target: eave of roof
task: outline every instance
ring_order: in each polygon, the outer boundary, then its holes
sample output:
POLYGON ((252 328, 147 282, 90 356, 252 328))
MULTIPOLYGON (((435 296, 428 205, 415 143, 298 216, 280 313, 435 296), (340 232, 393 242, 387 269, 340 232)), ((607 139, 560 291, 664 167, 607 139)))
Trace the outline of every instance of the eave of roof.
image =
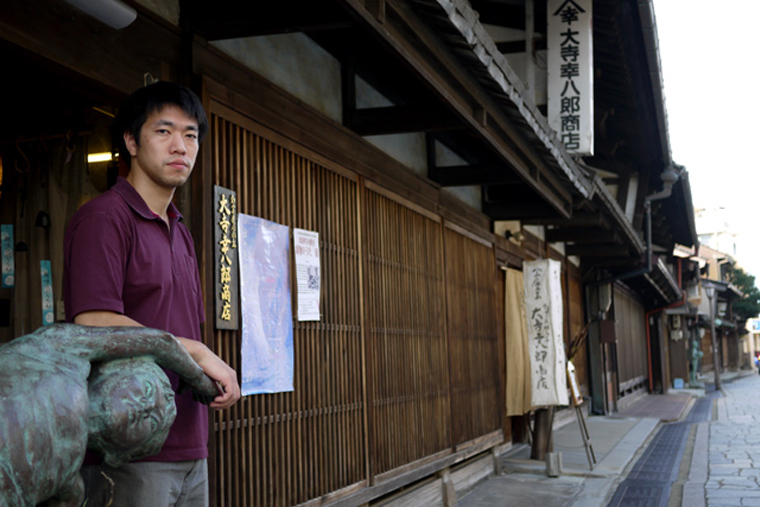
POLYGON ((446 36, 456 38, 450 45, 453 50, 472 71, 474 76, 496 97, 504 112, 513 120, 520 125, 523 133, 532 139, 534 145, 544 153, 547 164, 554 169, 558 177, 570 183, 572 189, 583 199, 589 199, 594 192, 592 179, 579 166, 562 145, 555 132, 533 102, 528 97, 524 86, 479 20, 478 15, 466 0, 411 0, 411 3, 420 7, 420 16, 431 20, 441 29, 447 27, 446 36))
POLYGON ((661 151, 664 167, 668 167, 672 161, 672 156, 668 130, 668 122, 659 50, 659 42, 653 4, 653 0, 638 0, 639 15, 642 26, 642 32, 652 88, 652 92, 657 118, 661 151))

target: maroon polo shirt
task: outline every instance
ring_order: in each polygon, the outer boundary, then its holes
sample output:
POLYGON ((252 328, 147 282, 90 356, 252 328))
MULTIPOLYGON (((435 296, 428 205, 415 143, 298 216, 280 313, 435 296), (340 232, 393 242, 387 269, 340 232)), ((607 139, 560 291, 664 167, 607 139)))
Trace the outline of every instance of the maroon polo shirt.
MULTIPOLYGON (((114 187, 82 206, 68 224, 64 241, 65 270, 64 275, 64 297, 67 322, 72 322, 77 314, 88 311, 104 310, 124 314, 145 326, 165 330, 177 336, 201 341, 200 328, 204 315, 197 264, 192 238, 188 230, 181 222, 182 216, 172 203, 168 210, 170 226, 150 210, 142 198, 126 179, 120 178, 114 187)), ((190 391, 176 395, 177 417, 161 452, 144 461, 180 461, 207 458, 208 419, 206 406, 193 401, 190 391)), ((167 372, 176 392, 179 378, 172 372, 167 372)))

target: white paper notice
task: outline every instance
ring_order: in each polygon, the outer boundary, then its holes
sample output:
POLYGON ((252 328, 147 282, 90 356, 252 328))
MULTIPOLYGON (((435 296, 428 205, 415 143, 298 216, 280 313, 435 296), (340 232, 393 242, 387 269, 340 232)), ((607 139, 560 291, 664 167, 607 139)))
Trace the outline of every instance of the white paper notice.
POLYGON ((320 321, 320 292, 321 282, 320 263, 319 234, 315 232, 293 228, 297 291, 297 311, 298 321, 320 321))

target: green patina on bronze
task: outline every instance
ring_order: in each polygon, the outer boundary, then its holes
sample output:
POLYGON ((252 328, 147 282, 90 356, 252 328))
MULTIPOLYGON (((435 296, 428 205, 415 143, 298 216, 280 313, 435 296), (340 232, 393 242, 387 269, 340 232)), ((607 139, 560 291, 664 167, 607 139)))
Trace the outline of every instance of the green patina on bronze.
POLYGON ((175 371, 203 402, 208 403, 218 395, 217 388, 174 337, 164 331, 134 327, 107 328, 62 324, 45 327, 0 347, 0 461, 0 507, 33 506, 52 499, 51 505, 80 506, 83 499, 84 488, 79 472, 87 446, 103 455, 107 463, 117 466, 125 461, 158 453, 176 415, 173 393, 167 377, 159 366, 175 371))
POLYGON ((690 377, 689 383, 692 388, 698 385, 697 376, 699 360, 703 357, 704 353, 700 350, 699 341, 695 339, 691 343, 691 368, 689 373, 690 377))

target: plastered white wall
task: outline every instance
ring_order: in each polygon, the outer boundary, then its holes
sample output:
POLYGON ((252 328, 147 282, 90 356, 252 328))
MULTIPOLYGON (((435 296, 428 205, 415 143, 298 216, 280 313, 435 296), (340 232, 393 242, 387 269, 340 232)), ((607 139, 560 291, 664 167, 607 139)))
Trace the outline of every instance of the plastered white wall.
MULTIPOLYGON (((451 193, 477 210, 482 211, 482 190, 480 186, 461 186, 457 187, 447 187, 444 191, 451 193)), ((440 167, 467 165, 467 161, 460 157, 446 146, 439 142, 435 142, 435 155, 436 165, 440 167)))
POLYGON ((342 110, 340 77, 340 63, 303 33, 277 35, 215 41, 211 44, 233 57, 249 68, 260 74, 333 120, 342 122, 342 110))

